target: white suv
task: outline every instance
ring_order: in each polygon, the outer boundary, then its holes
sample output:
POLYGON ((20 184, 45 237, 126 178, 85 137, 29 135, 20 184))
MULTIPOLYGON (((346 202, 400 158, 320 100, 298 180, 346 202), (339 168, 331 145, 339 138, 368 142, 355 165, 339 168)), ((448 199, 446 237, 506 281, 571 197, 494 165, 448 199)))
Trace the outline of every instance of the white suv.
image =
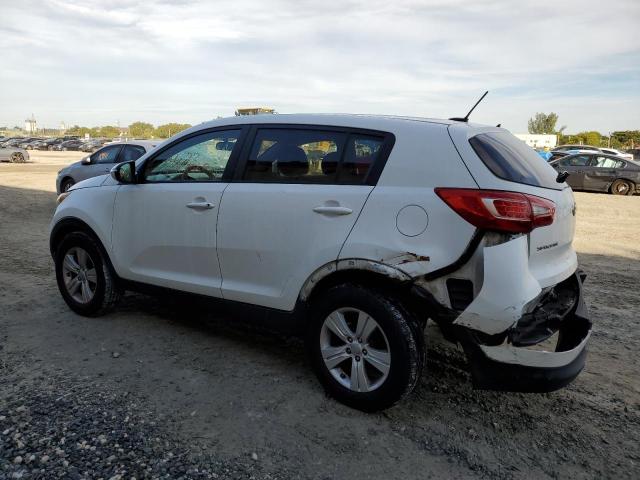
POLYGON ((572 244, 576 212, 572 191, 558 174, 530 148, 503 129, 450 121, 393 117, 345 115, 270 115, 216 120, 184 131, 134 162, 120 163, 110 174, 82 181, 61 195, 51 226, 50 245, 60 292, 71 309, 83 315, 101 315, 115 304, 123 291, 149 285, 214 297, 262 312, 263 321, 274 318, 305 333, 310 360, 326 391, 345 404, 367 411, 387 408, 414 389, 425 363, 424 327, 428 318, 438 323, 447 338, 463 345, 476 388, 537 392, 558 389, 573 380, 583 368, 591 325, 582 298, 582 281, 572 244))

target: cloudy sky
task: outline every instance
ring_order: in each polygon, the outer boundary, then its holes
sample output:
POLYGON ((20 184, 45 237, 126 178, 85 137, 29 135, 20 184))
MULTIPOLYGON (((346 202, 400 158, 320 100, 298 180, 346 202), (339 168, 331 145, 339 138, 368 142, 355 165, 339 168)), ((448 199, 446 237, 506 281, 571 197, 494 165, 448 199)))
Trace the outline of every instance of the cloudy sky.
POLYGON ((128 124, 138 119, 156 124, 172 121, 197 123, 219 116, 230 116, 238 106, 272 106, 279 112, 354 112, 446 117, 463 115, 485 89, 491 92, 472 117, 473 121, 505 126, 515 132, 526 131, 527 119, 538 111, 558 113, 568 132, 593 129, 603 131, 640 128, 640 0, 502 0, 365 0, 232 0, 228 1, 174 0, 147 1, 133 0, 0 0, 0 124, 20 125, 33 112, 40 126, 57 126, 61 122, 85 125, 128 124))

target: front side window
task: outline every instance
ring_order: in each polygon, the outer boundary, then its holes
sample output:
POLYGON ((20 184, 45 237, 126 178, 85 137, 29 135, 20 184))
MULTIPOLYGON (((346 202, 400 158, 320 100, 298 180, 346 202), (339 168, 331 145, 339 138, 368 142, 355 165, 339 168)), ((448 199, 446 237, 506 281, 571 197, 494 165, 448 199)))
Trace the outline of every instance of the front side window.
POLYGON ((91 155, 91 163, 94 164, 116 163, 117 158, 119 152, 121 148, 121 145, 114 145, 112 146, 108 146, 103 148, 91 155))
POLYGON ((149 182, 182 182, 215 181, 221 180, 229 159, 235 148, 240 134, 240 130, 210 132, 188 138, 173 145, 150 160, 145 166, 144 181, 149 182))
POLYGON ((560 165, 564 167, 575 166, 584 166, 588 165, 591 156, 587 155, 580 155, 578 156, 572 156, 564 159, 559 162, 560 165))
POLYGON ((254 182, 306 183, 332 183, 335 179, 338 164, 346 139, 346 134, 340 132, 300 129, 272 129, 258 129, 247 163, 243 180, 254 182))

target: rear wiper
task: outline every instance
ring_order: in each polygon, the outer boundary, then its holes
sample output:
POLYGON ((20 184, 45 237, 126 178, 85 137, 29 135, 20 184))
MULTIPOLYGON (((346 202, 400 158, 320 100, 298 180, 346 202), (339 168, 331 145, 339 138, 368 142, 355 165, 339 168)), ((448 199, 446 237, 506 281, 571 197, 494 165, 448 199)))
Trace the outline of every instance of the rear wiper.
POLYGON ((563 171, 559 172, 556 178, 556 182, 559 183, 563 183, 567 179, 570 174, 570 173, 566 171, 563 171))

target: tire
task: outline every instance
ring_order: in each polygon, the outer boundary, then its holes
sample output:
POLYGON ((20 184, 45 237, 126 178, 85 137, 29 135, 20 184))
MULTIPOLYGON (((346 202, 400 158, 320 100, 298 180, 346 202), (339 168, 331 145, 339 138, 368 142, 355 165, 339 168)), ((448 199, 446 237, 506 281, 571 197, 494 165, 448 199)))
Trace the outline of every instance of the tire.
POLYGON ((67 192, 75 183, 74 179, 68 178, 64 180, 61 183, 60 189, 61 193, 67 192))
POLYGON ((633 195, 635 191, 635 185, 632 184, 632 182, 626 180, 618 179, 613 182, 610 188, 610 192, 615 195, 633 195))
POLYGON ((63 298, 72 311, 84 316, 99 316, 105 314, 115 306, 121 297, 121 291, 118 287, 115 275, 99 243, 91 236, 86 233, 79 231, 67 234, 62 240, 56 249, 55 258, 55 270, 58 287, 63 298), (91 295, 87 294, 82 280, 87 280, 87 288, 91 291, 91 295), (87 258, 83 262, 81 257, 86 254, 87 258), (82 273, 72 273, 82 271, 82 273))
POLYGON ((410 314, 398 300, 382 291, 353 284, 342 284, 333 287, 322 293, 312 302, 310 320, 306 337, 306 347, 311 364, 318 378, 328 394, 342 403, 356 409, 368 412, 383 410, 393 405, 411 393, 418 381, 425 363, 425 351, 424 336, 418 321, 410 314), (340 314, 350 332, 343 336, 335 335, 335 319, 340 319, 340 314), (371 330, 368 334, 366 328, 360 329, 366 333, 360 341, 357 336, 360 321, 371 330), (353 378, 353 368, 365 373, 353 378), (375 326, 368 323, 373 319, 375 326))
POLYGON ((23 153, 19 152, 15 152, 10 155, 11 163, 25 163, 25 158, 23 153))

